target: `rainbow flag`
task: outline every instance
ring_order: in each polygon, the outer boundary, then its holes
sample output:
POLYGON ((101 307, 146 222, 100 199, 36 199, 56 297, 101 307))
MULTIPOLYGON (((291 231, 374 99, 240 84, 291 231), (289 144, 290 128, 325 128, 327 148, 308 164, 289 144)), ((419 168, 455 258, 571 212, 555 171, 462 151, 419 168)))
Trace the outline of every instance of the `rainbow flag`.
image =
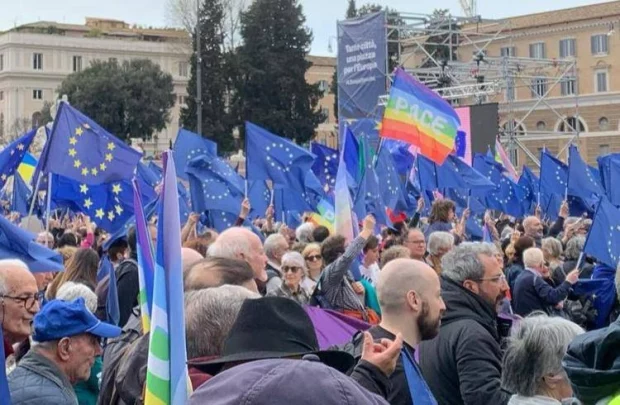
POLYGON ((453 151, 460 121, 459 117, 450 104, 404 71, 399 67, 395 73, 388 102, 384 114, 380 134, 383 137, 395 139, 407 142, 418 147, 420 153, 437 164, 442 164, 449 154, 453 151))
POLYGON ((18 167, 17 171, 21 176, 24 181, 28 184, 30 184, 37 165, 38 161, 33 155, 27 152, 24 156, 21 163, 18 167))
POLYGON ((513 181, 518 182, 518 177, 517 172, 510 160, 508 156, 499 139, 496 139, 495 148, 495 161, 503 165, 506 170, 507 174, 513 181))
POLYGON ((334 223, 336 234, 343 236, 347 243, 351 242, 357 234, 358 228, 357 219, 353 209, 353 205, 348 185, 348 180, 349 176, 345 157, 348 151, 355 146, 353 143, 354 137, 350 130, 346 127, 344 139, 340 156, 340 160, 337 173, 334 191, 335 201, 335 218, 334 223))
POLYGON ((310 222, 311 222, 318 226, 324 226, 328 228, 330 232, 330 234, 334 234, 335 228, 334 229, 335 216, 334 207, 327 201, 323 199, 317 205, 316 209, 318 212, 313 212, 310 216, 310 222))

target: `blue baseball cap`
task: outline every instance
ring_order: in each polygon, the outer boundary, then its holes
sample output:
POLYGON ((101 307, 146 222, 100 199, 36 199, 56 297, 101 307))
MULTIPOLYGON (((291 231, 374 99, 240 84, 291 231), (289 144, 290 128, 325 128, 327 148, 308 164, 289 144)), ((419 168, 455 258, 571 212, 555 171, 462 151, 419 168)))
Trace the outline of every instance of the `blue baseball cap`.
POLYGON ((34 318, 33 323, 34 331, 33 336, 33 340, 39 342, 51 341, 86 333, 105 338, 118 337, 121 333, 121 328, 107 323, 102 322, 98 319, 87 309, 83 298, 78 298, 73 301, 66 301, 55 299, 47 302, 34 318))

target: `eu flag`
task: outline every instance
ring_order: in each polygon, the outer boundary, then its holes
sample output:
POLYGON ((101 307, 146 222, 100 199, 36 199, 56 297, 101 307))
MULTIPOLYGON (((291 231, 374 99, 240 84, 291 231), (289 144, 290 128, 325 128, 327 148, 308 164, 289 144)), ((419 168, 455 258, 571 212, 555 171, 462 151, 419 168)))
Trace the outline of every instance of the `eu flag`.
POLYGON ((13 192, 11 208, 11 212, 17 212, 24 216, 28 215, 29 211, 29 204, 32 192, 26 183, 18 173, 15 173, 13 177, 13 192))
POLYGON ((491 192, 473 193, 482 198, 488 208, 500 211, 515 217, 520 217, 525 214, 522 202, 525 192, 514 182, 505 175, 503 165, 496 162, 493 156, 489 154, 485 155, 477 153, 474 157, 473 167, 484 175, 497 186, 491 192))
POLYGON ((533 173, 531 169, 526 166, 523 166, 522 172, 517 184, 521 187, 524 192, 524 196, 522 201, 522 205, 525 211, 526 212, 530 212, 534 206, 538 204, 539 186, 539 178, 533 173))
POLYGON ((307 172, 311 170, 315 156, 301 147, 288 140, 273 134, 266 130, 250 122, 246 122, 246 176, 247 180, 270 180, 279 185, 293 188, 299 191, 303 191, 303 183, 307 172))
POLYGON ((404 192, 401 179, 395 167, 394 161, 388 148, 384 146, 380 148, 375 168, 375 172, 380 176, 379 187, 382 198, 386 206, 394 210, 403 211, 407 210, 408 206, 404 192))
POLYGON ((338 166, 338 151, 318 143, 313 142, 311 148, 313 154, 317 156, 312 166, 312 170, 318 178, 329 194, 333 194, 338 166))
POLYGON ((452 188, 481 191, 489 191, 494 189, 495 185, 479 172, 454 155, 449 155, 442 165, 438 165, 431 160, 420 154, 417 155, 417 167, 420 184, 422 190, 436 190, 448 188, 452 188))
POLYGON ((271 202, 271 191, 265 181, 254 181, 249 183, 248 190, 248 199, 250 200, 251 208, 251 213, 253 217, 264 217, 265 213, 271 202))
MULTIPOLYGON (((133 202, 133 188, 130 180, 126 180, 95 185, 84 184, 59 175, 53 175, 52 180, 52 199, 59 207, 67 207, 76 212, 82 212, 89 216, 97 226, 112 234, 122 229, 124 224, 134 215, 133 202)), ((153 189, 142 183, 140 188, 143 193, 143 200, 147 204, 157 198, 153 189)))
POLYGON ((358 218, 362 218, 371 213, 376 219, 377 225, 387 225, 391 226, 391 222, 388 217, 386 211, 386 205, 383 200, 376 171, 370 162, 366 166, 364 174, 357 190, 356 197, 353 202, 354 204, 353 208, 358 218))
POLYGON ((219 158, 213 156, 209 157, 203 155, 190 160, 187 166, 186 171, 189 176, 191 200, 194 211, 199 212, 210 210, 216 210, 238 214, 242 202, 244 198, 245 188, 245 184, 243 178, 236 173, 226 162, 219 158))
POLYGON ((195 133, 182 128, 180 128, 177 135, 173 148, 173 153, 177 175, 180 178, 184 180, 188 180, 188 176, 185 171, 189 161, 201 155, 217 156, 217 144, 195 133))
POLYGON ((394 161, 395 167, 399 175, 404 177, 409 175, 415 163, 415 158, 410 150, 411 146, 408 144, 401 141, 394 140, 383 138, 381 148, 387 148, 390 152, 394 161))
POLYGON ((616 206, 620 206, 620 187, 615 186, 620 183, 620 154, 615 153, 613 154, 608 154, 597 158, 602 183, 607 197, 612 204, 616 206))
POLYGON ((30 146, 36 134, 36 130, 34 129, 11 143, 0 152, 0 189, 4 187, 8 178, 15 173, 16 170, 22 161, 30 146))
POLYGON ((566 191, 568 179, 568 166, 553 156, 545 150, 541 150, 541 155, 540 180, 539 182, 540 192, 547 194, 555 194, 564 196, 566 191))
POLYGON ((574 196, 579 197, 586 200, 603 195, 604 193, 599 181, 589 166, 582 159, 576 146, 572 145, 569 148, 568 181, 568 194, 574 196))
POLYGON ((583 250, 584 253, 596 258, 597 260, 614 268, 618 267, 620 256, 620 210, 612 205, 604 196, 600 201, 596 210, 583 250))
POLYGON ((48 141, 42 153, 39 165, 43 173, 51 172, 88 185, 94 185, 133 178, 136 167, 141 157, 141 153, 127 145, 101 127, 95 122, 65 102, 60 102, 58 109, 48 141))

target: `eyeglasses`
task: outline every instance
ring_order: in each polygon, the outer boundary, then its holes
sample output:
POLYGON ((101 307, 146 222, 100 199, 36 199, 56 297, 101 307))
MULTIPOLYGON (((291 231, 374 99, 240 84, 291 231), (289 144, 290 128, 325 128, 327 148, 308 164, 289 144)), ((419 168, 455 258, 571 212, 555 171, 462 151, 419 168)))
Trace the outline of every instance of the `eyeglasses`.
POLYGON ((493 277, 483 278, 481 278, 473 281, 481 282, 484 281, 489 281, 498 283, 502 283, 506 282, 506 276, 503 274, 493 277))
POLYGON ((14 300, 18 302, 21 302, 25 309, 30 310, 34 305, 36 303, 40 302, 40 301, 43 297, 44 292, 39 292, 36 294, 23 297, 6 295, 1 295, 0 297, 2 298, 6 298, 14 300))
POLYGON ((408 243, 415 244, 424 244, 425 242, 425 240, 407 240, 404 242, 408 243))
POLYGON ((284 266, 281 268, 283 273, 285 273, 289 272, 289 271, 293 273, 297 273, 300 269, 300 267, 286 266, 284 266))
POLYGON ((322 259, 322 256, 320 255, 311 255, 311 256, 304 257, 306 261, 317 261, 322 259))

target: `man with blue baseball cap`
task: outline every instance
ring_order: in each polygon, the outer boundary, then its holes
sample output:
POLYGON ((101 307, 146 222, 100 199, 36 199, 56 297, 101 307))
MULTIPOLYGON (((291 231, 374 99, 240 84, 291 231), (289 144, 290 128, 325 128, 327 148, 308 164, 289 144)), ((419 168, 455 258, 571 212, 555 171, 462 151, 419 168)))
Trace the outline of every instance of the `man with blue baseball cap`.
POLYGON ((11 396, 13 405, 28 404, 78 405, 78 401, 72 385, 88 379, 96 356, 102 355, 101 338, 111 338, 120 335, 121 331, 119 327, 99 321, 86 307, 82 297, 72 301, 52 300, 45 305, 33 319, 33 339, 35 343, 32 348, 20 362, 18 366, 8 377, 11 396))

